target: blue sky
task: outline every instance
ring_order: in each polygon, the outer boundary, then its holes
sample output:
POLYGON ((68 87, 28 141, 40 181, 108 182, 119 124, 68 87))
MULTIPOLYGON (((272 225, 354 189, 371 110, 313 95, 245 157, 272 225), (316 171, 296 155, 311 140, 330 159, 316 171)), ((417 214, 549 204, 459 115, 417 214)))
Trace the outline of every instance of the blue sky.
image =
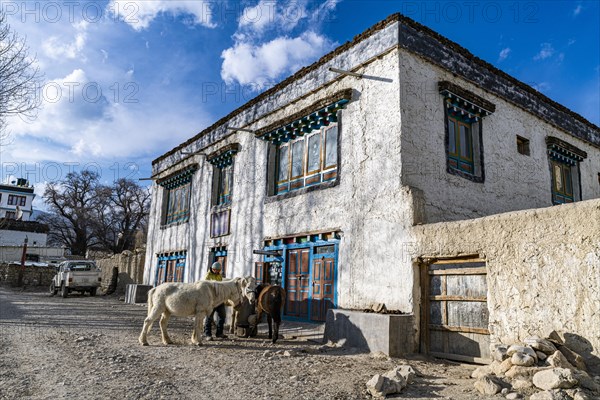
POLYGON ((346 0, 312 1, 176 1, 172 0, 36 2, 4 1, 0 3, 14 30, 26 38, 32 53, 36 54, 46 85, 41 92, 43 108, 34 122, 24 122, 17 118, 10 121, 11 142, 0 149, 3 182, 9 176, 28 176, 40 195, 48 181, 63 178, 68 171, 85 167, 98 169, 106 183, 120 177, 140 178, 149 176, 152 160, 200 131, 267 88, 362 32, 394 12, 401 12, 465 47, 477 56, 489 62, 599 125, 600 121, 600 7, 598 1, 368 1, 346 0))

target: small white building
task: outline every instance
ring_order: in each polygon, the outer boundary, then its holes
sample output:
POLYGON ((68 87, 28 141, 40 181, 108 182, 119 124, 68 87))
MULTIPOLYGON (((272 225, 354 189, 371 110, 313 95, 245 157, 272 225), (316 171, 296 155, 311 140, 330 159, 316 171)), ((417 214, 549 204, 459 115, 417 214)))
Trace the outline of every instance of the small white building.
POLYGON ((35 196, 33 186, 30 186, 28 180, 20 178, 10 184, 0 184, 0 218, 15 219, 19 219, 25 221, 29 221, 32 213, 32 206, 35 196))
MULTIPOLYGON (((365 309, 375 302, 414 316, 415 333, 419 331, 424 282, 420 264, 415 261, 446 247, 424 241, 417 225, 463 220, 522 210, 600 198, 600 128, 426 27, 396 13, 244 105, 152 162, 154 186, 147 244, 145 283, 156 285, 166 281, 192 282, 201 279, 214 259, 222 261, 227 277, 253 274, 258 280, 281 284, 287 289, 286 317, 323 322, 329 308, 365 309), (334 71, 351 71, 354 75, 334 71)), ((457 248, 450 254, 470 254, 455 267, 468 266, 479 294, 462 302, 455 296, 442 301, 445 311, 436 314, 437 300, 427 304, 432 316, 448 316, 446 307, 458 306, 463 314, 477 313, 476 326, 464 327, 440 320, 439 329, 458 333, 472 342, 486 342, 489 337, 485 255, 457 248)), ((444 275, 450 261, 441 266, 427 264, 432 276, 444 275)), ((485 358, 487 351, 481 345, 462 356, 485 358)), ((427 296, 439 300, 433 286, 427 296)), ((425 329, 438 329, 436 324, 426 324, 425 329)))

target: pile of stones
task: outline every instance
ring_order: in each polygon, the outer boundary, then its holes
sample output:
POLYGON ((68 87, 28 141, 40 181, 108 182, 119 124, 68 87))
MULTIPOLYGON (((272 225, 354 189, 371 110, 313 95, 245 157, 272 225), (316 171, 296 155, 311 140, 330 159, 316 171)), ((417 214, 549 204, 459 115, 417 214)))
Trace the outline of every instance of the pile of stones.
POLYGON ((523 342, 510 345, 494 345, 492 351, 493 363, 478 368, 472 373, 471 378, 477 379, 474 385, 479 392, 485 395, 494 395, 501 393, 508 399, 515 399, 528 398, 532 400, 583 400, 600 398, 600 376, 593 377, 588 374, 584 359, 574 351, 565 345, 559 335, 553 332, 549 338, 543 339, 536 336, 526 338, 523 342))
POLYGON ((367 390, 374 399, 381 399, 385 398, 389 395, 400 393, 408 384, 412 383, 416 375, 414 369, 409 365, 401 365, 383 374, 374 375, 366 384, 367 390))

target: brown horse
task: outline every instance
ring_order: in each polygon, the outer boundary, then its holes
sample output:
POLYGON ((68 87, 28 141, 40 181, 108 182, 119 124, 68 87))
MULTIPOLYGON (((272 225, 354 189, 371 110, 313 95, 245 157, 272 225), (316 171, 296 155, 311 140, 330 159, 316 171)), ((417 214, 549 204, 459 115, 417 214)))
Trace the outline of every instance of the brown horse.
POLYGON ((256 326, 261 320, 262 314, 266 312, 269 331, 269 339, 272 339, 272 343, 276 342, 279 336, 279 326, 281 322, 281 315, 282 309, 285 303, 286 296, 286 292, 281 286, 265 284, 266 285, 258 285, 255 292, 258 294, 257 307, 256 326), (272 329, 272 321, 274 321, 274 333, 272 329))

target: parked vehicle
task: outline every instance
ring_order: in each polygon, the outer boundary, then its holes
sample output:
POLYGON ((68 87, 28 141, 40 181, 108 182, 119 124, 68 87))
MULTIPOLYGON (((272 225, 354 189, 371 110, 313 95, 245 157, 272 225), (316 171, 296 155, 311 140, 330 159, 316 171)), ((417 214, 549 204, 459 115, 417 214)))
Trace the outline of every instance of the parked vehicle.
POLYGON ((90 296, 95 296, 98 288, 101 284, 101 271, 97 267, 94 261, 86 260, 70 260, 60 263, 56 268, 56 273, 50 286, 50 293, 55 296, 60 289, 61 297, 67 297, 69 293, 74 291, 84 293, 89 292, 90 296))

